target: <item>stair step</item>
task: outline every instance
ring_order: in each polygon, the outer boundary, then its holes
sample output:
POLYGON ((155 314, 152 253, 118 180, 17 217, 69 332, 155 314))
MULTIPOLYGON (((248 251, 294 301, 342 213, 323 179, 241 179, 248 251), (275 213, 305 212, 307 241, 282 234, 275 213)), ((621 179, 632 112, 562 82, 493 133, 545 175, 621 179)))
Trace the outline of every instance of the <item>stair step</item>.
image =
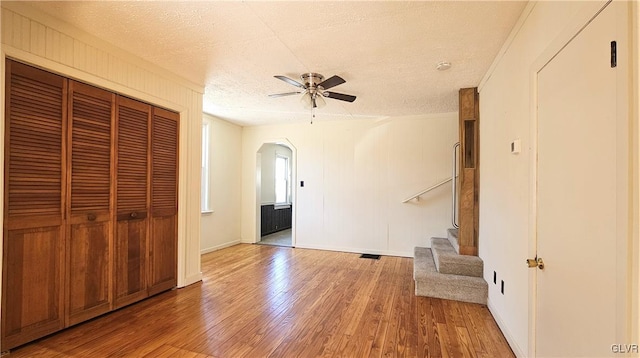
POLYGON ((459 233, 458 229, 453 228, 449 228, 447 231, 447 237, 449 241, 453 247, 455 251, 459 254, 459 248, 458 233, 459 233))
POLYGON ((430 297, 482 304, 487 304, 488 285, 483 278, 448 274, 441 273, 437 271, 431 249, 427 248, 417 247, 414 250, 414 269, 415 291, 416 295, 430 297))
POLYGON ((437 271, 444 274, 450 274, 477 277, 483 277, 483 260, 476 256, 460 255, 456 252, 448 239, 442 238, 431 238, 431 249, 437 271))

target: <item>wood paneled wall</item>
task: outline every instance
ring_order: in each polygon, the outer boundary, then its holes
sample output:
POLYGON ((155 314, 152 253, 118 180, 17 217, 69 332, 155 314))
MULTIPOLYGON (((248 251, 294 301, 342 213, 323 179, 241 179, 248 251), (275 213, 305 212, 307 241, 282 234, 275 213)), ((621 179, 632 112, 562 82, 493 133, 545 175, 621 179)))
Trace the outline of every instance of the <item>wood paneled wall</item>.
MULTIPOLYGON (((9 57, 57 73, 173 110, 180 113, 179 183, 178 194, 180 209, 178 216, 178 286, 184 286, 200 280, 200 152, 203 85, 194 84, 88 34, 59 21, 24 4, 2 2, 0 9, 2 52, 0 60, 0 83, 4 83, 4 58, 9 57)), ((4 122, 4 100, 2 100, 0 111, 0 122, 4 122)), ((5 99, 4 86, 0 86, 0 98, 5 99)), ((6 194, 0 188, 0 199, 6 194)), ((4 138, 4 133, 0 133, 0 138, 4 138)))
POLYGON ((312 124, 244 127, 242 133, 242 237, 245 242, 252 242, 261 231, 255 216, 260 215, 256 208, 260 201, 256 196, 256 154, 264 143, 287 140, 288 145, 295 149, 293 163, 294 183, 293 189, 294 227, 296 247, 355 252, 365 251, 380 254, 412 257, 414 246, 428 246, 430 237, 446 235, 446 228, 451 224, 451 190, 446 186, 442 186, 417 202, 403 203, 404 199, 451 176, 451 148, 458 140, 458 113, 397 117, 382 121, 366 119, 319 122, 312 124))

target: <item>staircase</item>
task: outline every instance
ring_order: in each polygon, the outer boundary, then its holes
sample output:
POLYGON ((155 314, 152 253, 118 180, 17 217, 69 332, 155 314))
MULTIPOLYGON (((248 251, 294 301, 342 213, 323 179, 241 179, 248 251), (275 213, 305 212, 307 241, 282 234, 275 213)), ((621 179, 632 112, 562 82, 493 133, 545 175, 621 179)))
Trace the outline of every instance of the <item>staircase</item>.
POLYGON ((431 238, 431 248, 416 247, 414 251, 414 275, 416 295, 483 304, 487 304, 488 284, 483 278, 483 262, 478 256, 459 255, 458 234, 458 229, 448 229, 448 238, 431 238))

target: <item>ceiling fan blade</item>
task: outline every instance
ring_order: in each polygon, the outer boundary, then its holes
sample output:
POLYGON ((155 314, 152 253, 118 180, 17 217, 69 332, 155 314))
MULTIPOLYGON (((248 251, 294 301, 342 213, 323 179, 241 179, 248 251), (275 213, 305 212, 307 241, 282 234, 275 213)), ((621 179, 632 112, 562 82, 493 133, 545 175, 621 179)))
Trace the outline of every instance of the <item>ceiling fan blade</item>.
POLYGON ((318 84, 317 86, 321 86, 325 90, 336 86, 346 82, 345 80, 340 77, 336 75, 335 75, 331 77, 318 84))
POLYGON ((270 94, 269 97, 274 98, 280 97, 293 95, 303 93, 301 92, 288 92, 286 93, 270 94))
POLYGON ((354 102, 356 98, 356 96, 349 95, 340 93, 326 91, 324 94, 326 97, 339 100, 350 102, 354 102))
POLYGON ((296 81, 285 76, 278 75, 274 76, 274 77, 290 84, 297 87, 304 89, 306 89, 306 87, 302 84, 296 81))

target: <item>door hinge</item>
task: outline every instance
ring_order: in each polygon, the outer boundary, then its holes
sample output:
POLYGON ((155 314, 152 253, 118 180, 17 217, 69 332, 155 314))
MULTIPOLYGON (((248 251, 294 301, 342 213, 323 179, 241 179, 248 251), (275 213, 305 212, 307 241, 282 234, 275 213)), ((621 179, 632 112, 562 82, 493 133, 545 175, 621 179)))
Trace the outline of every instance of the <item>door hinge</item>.
POLYGON ((617 67, 617 46, 616 41, 611 41, 611 68, 613 68, 617 67))

